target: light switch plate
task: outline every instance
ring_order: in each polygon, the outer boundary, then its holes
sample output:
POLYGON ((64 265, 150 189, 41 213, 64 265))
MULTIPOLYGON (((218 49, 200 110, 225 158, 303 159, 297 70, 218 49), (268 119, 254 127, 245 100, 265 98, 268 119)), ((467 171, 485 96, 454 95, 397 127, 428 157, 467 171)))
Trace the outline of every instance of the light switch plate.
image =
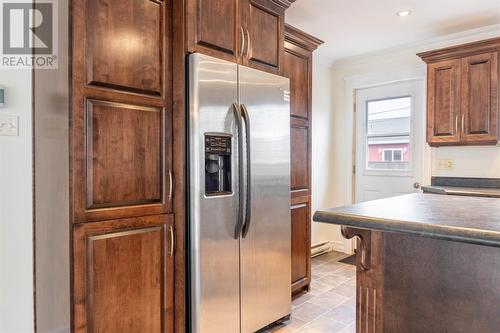
POLYGON ((0 136, 18 136, 18 116, 6 115, 0 115, 0 136))
POLYGON ((454 160, 450 159, 439 159, 438 162, 438 170, 453 170, 454 168, 454 160))

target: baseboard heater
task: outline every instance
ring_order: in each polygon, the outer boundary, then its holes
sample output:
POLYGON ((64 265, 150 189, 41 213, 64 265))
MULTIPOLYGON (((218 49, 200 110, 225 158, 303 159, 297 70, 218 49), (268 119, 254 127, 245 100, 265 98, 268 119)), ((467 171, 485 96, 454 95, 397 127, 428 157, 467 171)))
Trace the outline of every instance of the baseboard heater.
POLYGON ((313 258, 332 251, 332 245, 330 241, 329 241, 315 245, 311 247, 311 257, 313 258))

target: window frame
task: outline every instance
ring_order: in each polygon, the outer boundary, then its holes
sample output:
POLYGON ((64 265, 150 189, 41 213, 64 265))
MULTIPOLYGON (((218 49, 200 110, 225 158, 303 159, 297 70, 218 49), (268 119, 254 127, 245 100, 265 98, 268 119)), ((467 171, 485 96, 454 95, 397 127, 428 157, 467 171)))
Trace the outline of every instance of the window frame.
POLYGON ((404 161, 403 156, 403 149, 401 148, 388 148, 386 149, 382 148, 383 163, 384 162, 402 162, 404 161), (397 150, 398 151, 401 153, 401 159, 397 160, 394 159, 394 154, 397 150), (385 152, 387 151, 391 151, 391 160, 386 160, 385 157, 385 152))
MULTIPOLYGON (((378 169, 369 167, 369 139, 379 137, 406 136, 409 138, 408 145, 408 151, 411 151, 414 143, 414 124, 413 122, 415 101, 414 100, 415 97, 413 93, 404 94, 381 98, 369 99, 365 101, 364 128, 364 138, 365 138, 363 174, 366 175, 376 175, 399 176, 413 176, 413 160, 408 161, 408 165, 406 169, 378 169), (409 133, 396 133, 389 135, 368 135, 369 117, 369 104, 373 102, 384 101, 388 101, 403 98, 410 98, 410 129, 409 133)), ((404 162, 403 155, 402 154, 399 162, 404 162)))

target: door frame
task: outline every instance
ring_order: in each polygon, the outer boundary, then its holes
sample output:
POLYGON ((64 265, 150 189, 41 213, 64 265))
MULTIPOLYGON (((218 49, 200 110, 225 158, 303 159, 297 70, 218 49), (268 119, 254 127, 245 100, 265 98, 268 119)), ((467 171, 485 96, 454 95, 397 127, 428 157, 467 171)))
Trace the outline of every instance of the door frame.
MULTIPOLYGON (((427 80, 426 64, 419 65, 403 67, 392 71, 350 76, 345 78, 345 88, 344 105, 347 116, 344 124, 346 129, 344 140, 346 144, 344 174, 344 202, 346 205, 355 203, 355 179, 354 168, 356 156, 356 133, 355 129, 356 123, 355 115, 356 90, 407 81, 420 81, 422 86, 423 109, 424 109, 422 132, 422 137, 425 141, 426 120, 427 80)), ((424 142, 422 165, 422 180, 424 184, 430 183, 432 166, 431 160, 432 154, 432 148, 424 142)), ((353 253, 354 249, 354 239, 349 240, 345 239, 343 241, 344 252, 349 253, 353 253)))

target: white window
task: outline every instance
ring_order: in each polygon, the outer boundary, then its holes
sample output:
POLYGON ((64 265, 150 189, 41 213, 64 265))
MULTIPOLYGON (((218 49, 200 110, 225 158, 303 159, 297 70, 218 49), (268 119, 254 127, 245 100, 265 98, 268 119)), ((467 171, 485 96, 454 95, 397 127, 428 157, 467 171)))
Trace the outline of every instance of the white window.
POLYGON ((366 170, 381 170, 404 171, 409 170, 409 157, 411 130, 411 116, 412 96, 403 96, 401 97, 390 98, 375 100, 367 100, 366 105, 366 170))
POLYGON ((403 159, 403 149, 383 149, 383 161, 386 162, 401 162, 403 159))

